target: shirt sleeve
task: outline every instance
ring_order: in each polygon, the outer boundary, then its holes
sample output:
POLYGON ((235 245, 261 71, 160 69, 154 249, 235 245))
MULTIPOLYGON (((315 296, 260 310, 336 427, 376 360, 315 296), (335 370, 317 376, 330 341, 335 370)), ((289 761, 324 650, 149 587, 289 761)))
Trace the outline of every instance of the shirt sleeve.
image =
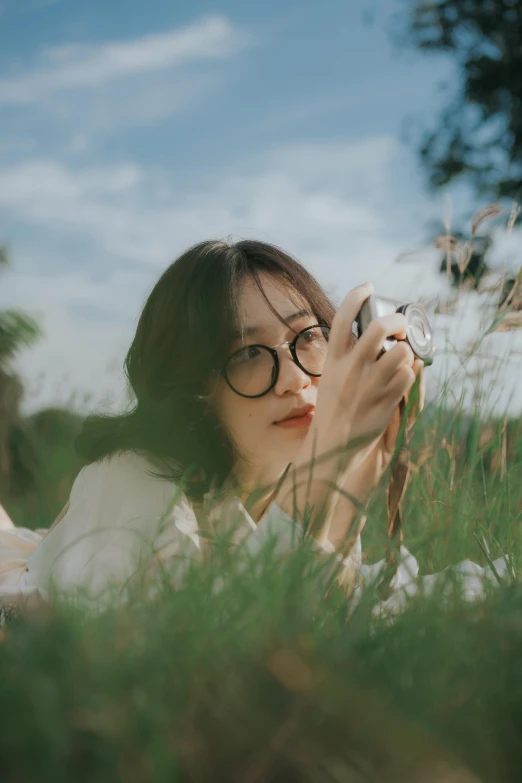
POLYGON ((5 510, 0 503, 0 530, 10 530, 14 528, 13 523, 5 510))
POLYGON ((76 478, 70 496, 69 508, 58 524, 46 534, 27 562, 26 580, 49 593, 53 591, 82 593, 89 598, 99 599, 109 590, 120 591, 143 576, 160 571, 162 563, 169 561, 169 574, 174 581, 179 580, 190 563, 201 558, 201 554, 196 517, 184 494, 173 484, 148 474, 140 463, 129 457, 115 457, 86 466, 76 478))

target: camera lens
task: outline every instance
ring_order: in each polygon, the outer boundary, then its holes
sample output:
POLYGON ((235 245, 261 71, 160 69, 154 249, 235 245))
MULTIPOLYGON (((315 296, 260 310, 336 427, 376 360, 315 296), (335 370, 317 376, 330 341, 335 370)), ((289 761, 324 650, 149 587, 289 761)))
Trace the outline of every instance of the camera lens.
POLYGON ((422 320, 418 318, 413 318, 409 326, 410 332, 413 339, 418 346, 425 349, 427 347, 429 338, 426 334, 425 330, 425 326, 422 320))
POLYGON ((415 304, 411 304, 400 308, 407 320, 407 339, 412 349, 417 356, 425 360, 431 360, 433 353, 433 337, 430 325, 424 308, 420 305, 415 304))

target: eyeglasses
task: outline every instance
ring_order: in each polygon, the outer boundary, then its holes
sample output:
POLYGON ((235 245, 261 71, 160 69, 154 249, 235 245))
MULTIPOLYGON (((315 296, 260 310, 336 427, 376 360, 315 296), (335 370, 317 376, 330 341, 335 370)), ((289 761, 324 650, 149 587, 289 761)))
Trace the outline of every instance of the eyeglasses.
POLYGON ((271 347, 259 344, 247 345, 232 354, 220 372, 231 389, 237 394, 243 397, 256 398, 267 394, 277 383, 280 366, 277 348, 288 346, 293 360, 301 370, 313 377, 319 377, 322 373, 326 357, 330 330, 330 326, 317 324, 305 328, 290 341, 271 347))

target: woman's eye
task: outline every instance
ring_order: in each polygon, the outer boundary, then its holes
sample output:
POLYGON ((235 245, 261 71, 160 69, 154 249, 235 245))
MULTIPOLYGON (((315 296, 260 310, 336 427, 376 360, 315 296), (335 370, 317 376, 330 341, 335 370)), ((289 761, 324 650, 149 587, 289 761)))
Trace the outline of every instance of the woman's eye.
POLYGON ((318 339, 318 335, 312 330, 310 330, 306 332, 305 331, 304 336, 308 343, 309 342, 313 342, 318 339))
POLYGON ((259 349, 254 346, 248 346, 242 350, 238 353, 232 358, 232 364, 240 364, 245 362, 256 358, 259 354, 259 349))
POLYGON ((324 334, 318 329, 311 329, 304 331, 301 335, 301 339, 308 343, 308 344, 313 343, 319 340, 324 340, 324 334))

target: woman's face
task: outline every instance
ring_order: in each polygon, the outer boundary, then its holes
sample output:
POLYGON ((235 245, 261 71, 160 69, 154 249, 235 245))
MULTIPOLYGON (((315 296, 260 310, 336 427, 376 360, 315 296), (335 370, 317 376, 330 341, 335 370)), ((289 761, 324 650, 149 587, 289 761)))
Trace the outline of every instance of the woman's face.
MULTIPOLYGON (((309 405, 316 405, 319 377, 311 377, 301 370, 293 360, 288 347, 278 348, 280 370, 276 384, 267 394, 257 398, 246 398, 237 394, 229 387, 224 378, 219 377, 214 394, 214 400, 218 416, 226 427, 242 457, 234 469, 235 475, 245 488, 277 480, 289 462, 293 461, 310 425, 305 423, 297 427, 284 427, 277 423, 296 409, 309 405)), ((257 343, 272 347, 294 339, 295 333, 278 319, 271 311, 251 278, 245 278, 240 288, 240 305, 244 327, 255 331, 233 345, 231 353, 245 345, 257 343)), ((275 310, 292 325, 296 332, 317 322, 312 313, 292 321, 291 317, 296 311, 309 307, 305 301, 293 301, 279 281, 265 273, 261 273, 260 277, 265 293, 275 310)))

